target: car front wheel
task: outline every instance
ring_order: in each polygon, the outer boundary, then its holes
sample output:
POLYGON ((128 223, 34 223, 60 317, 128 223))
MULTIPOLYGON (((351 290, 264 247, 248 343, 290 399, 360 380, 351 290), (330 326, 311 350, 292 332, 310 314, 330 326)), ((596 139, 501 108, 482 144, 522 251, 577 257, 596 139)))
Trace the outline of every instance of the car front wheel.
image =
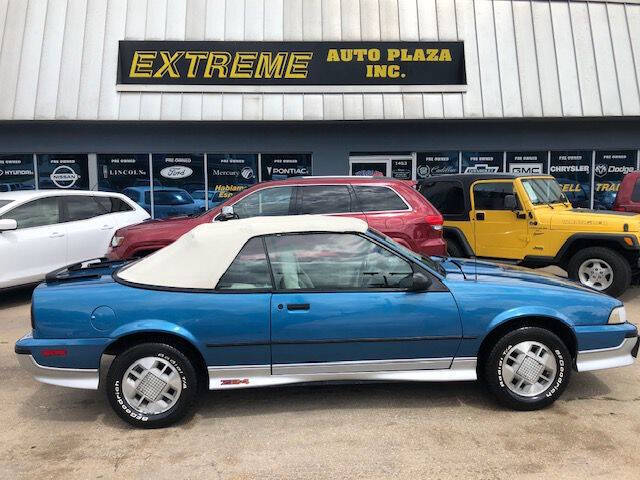
POLYGON ((500 403, 515 410, 535 410, 543 408, 554 402, 562 393, 566 387, 570 378, 572 362, 570 353, 560 338, 550 331, 535 327, 523 327, 508 333, 496 342, 488 356, 484 368, 484 377, 490 390, 500 403))
POLYGON ((157 428, 171 425, 186 416, 195 406, 198 388, 196 372, 192 364, 184 354, 172 346, 160 343, 145 343, 133 347, 116 356, 112 363, 107 376, 106 392, 111 406, 122 419, 135 426, 145 428, 157 428))
POLYGON ((620 295, 629 288, 632 275, 631 268, 628 261, 621 255, 615 251, 604 247, 591 247, 579 251, 570 259, 567 270, 569 277, 574 280, 578 281, 583 285, 613 296, 620 295))

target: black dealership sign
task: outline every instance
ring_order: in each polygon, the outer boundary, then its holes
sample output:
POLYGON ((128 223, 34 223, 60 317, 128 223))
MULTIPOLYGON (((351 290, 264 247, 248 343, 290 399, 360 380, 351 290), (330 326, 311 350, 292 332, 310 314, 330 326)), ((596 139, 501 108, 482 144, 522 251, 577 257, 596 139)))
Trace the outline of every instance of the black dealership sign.
POLYGON ((548 155, 546 151, 527 151, 525 152, 506 152, 506 167, 508 173, 532 175, 547 173, 547 161, 548 155))
POLYGON ((128 187, 145 186, 150 186, 149 163, 149 158, 148 154, 115 153, 116 154, 97 154, 97 160, 99 189, 103 191, 111 191, 120 192, 128 187))
POLYGON ((459 170, 459 156, 457 151, 440 151, 436 152, 417 152, 417 167, 416 171, 418 180, 435 175, 448 174, 456 174, 459 170))
POLYGON ((466 84, 463 42, 311 42, 191 41, 119 41, 118 82, 120 90, 136 90, 136 85, 156 86, 158 90, 170 90, 171 86, 192 86, 191 91, 216 90, 222 91, 241 86, 247 91, 282 91, 290 87, 292 91, 343 91, 351 89, 385 91, 384 87, 407 86, 412 91, 432 91, 443 90, 433 86, 458 86, 460 91, 466 84))
POLYGON ((308 176, 312 174, 311 154, 295 154, 286 153, 282 154, 261 154, 261 181, 280 180, 297 176, 308 176))
POLYGON ((78 189, 89 190, 88 165, 88 156, 85 154, 37 154, 38 184, 39 189, 78 189))
POLYGON ((34 165, 33 154, 7 154, 5 155, 0 155, 0 192, 16 190, 31 190, 35 188, 34 183, 35 176, 34 171, 34 165))
POLYGON ((462 173, 495 173, 503 171, 503 152, 462 152, 461 157, 461 168, 462 173))
POLYGON ((634 150, 618 150, 616 151, 596 151, 595 156, 594 179, 594 208, 601 209, 610 209, 613 205, 618 190, 622 179, 626 174, 636 169, 637 161, 637 152, 634 150))
POLYGON ((258 154, 207 154, 208 172, 208 190, 217 192, 217 198, 223 201, 257 182, 257 176, 258 154))
POLYGON ((550 172, 561 186, 564 193, 574 207, 590 208, 591 188, 591 167, 592 151, 550 151, 550 172))

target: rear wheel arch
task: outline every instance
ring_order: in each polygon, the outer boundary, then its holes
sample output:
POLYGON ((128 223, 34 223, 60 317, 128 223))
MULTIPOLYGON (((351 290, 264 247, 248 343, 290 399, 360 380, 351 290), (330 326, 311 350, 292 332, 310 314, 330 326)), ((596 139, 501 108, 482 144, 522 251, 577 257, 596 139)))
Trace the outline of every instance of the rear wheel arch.
POLYGON ((207 390, 209 383, 208 371, 204 357, 200 351, 193 343, 181 336, 159 331, 146 332, 137 332, 121 336, 107 346, 103 352, 103 355, 111 355, 116 356, 137 345, 148 343, 162 343, 172 346, 180 351, 190 360, 198 375, 199 385, 203 386, 207 390))
POLYGON ((550 331, 559 337, 568 349, 574 362, 577 355, 577 339, 574 333, 568 325, 562 321, 556 318, 544 316, 529 316, 513 318, 505 321, 499 324, 489 331, 483 340, 478 351, 477 360, 478 377, 482 376, 483 366, 490 353, 492 348, 498 340, 508 333, 523 327, 538 327, 550 331))

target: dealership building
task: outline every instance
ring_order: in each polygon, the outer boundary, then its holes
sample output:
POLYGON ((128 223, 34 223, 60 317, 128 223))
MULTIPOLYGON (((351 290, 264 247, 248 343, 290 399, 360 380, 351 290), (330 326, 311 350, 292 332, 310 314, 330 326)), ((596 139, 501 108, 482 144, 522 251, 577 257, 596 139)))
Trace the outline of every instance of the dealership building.
POLYGON ((23 189, 68 188, 147 192, 179 188, 208 202, 220 201, 257 182, 299 175, 377 175, 416 180, 440 173, 483 172, 550 173, 557 178, 576 207, 610 208, 623 175, 638 168, 640 141, 640 0, 515 0, 0 0, 0 192, 23 189))

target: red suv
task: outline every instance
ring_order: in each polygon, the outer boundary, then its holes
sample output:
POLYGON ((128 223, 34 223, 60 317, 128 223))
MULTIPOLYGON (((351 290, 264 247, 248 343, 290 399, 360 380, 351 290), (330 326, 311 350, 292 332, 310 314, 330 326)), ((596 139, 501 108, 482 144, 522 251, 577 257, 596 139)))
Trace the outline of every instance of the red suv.
POLYGON ((612 209, 618 211, 622 211, 640 213, 640 171, 634 171, 625 175, 619 187, 612 209))
POLYGON ((149 221, 118 230, 113 237, 108 254, 109 259, 119 259, 143 256, 168 245, 199 224, 220 220, 227 220, 231 209, 223 207, 233 207, 233 218, 243 218, 265 216, 310 214, 346 215, 363 219, 373 228, 384 233, 415 252, 425 255, 446 255, 446 244, 442 235, 443 218, 437 210, 421 195, 414 188, 415 182, 383 178, 353 177, 295 177, 286 180, 261 183, 244 190, 216 207, 198 216, 149 221))

